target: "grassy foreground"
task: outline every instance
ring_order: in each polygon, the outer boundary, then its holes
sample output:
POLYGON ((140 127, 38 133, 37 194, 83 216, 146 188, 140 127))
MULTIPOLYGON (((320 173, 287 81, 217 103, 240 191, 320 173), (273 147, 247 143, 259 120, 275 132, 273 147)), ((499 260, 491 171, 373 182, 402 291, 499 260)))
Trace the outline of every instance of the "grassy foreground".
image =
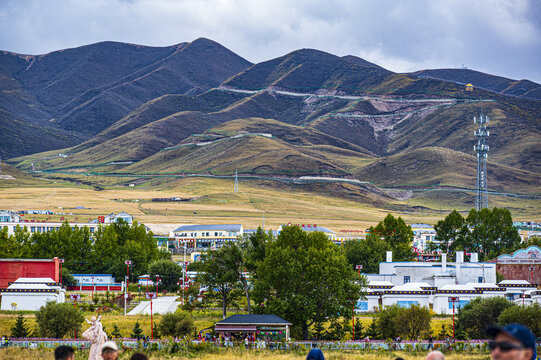
MULTIPOLYGON (((195 359, 210 360, 214 359, 221 360, 238 360, 242 359, 267 360, 284 360, 289 359, 298 360, 305 359, 307 352, 292 352, 261 350, 246 351, 241 349, 229 350, 220 349, 211 353, 207 353, 188 356, 167 355, 158 353, 154 353, 147 354, 151 360, 162 359, 180 360, 197 358, 195 359)), ((392 352, 385 351, 368 353, 357 351, 324 351, 325 358, 331 360, 347 360, 360 359, 364 360, 393 359, 401 357, 407 360, 421 360, 426 357, 426 353, 392 352)), ((34 349, 8 348, 6 349, 0 349, 0 358, 5 360, 42 359, 53 359, 53 350, 49 349, 34 349)), ((491 358, 486 354, 446 354, 446 359, 453 360, 482 360, 491 358)), ((77 351, 75 359, 88 359, 88 351, 83 352, 77 351)), ((119 359, 129 359, 131 352, 127 352, 120 355, 119 359)))

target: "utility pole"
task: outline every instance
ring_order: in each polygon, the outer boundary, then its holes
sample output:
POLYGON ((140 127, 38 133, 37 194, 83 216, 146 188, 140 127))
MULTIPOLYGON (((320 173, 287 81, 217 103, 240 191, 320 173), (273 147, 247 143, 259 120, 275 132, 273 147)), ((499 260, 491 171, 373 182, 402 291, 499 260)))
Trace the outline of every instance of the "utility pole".
POLYGON ((236 168, 235 175, 235 180, 234 189, 234 193, 238 193, 239 189, 238 188, 238 171, 236 168))
POLYGON ((474 123, 479 125, 477 130, 473 131, 478 143, 473 147, 477 154, 477 166, 476 189, 476 199, 475 203, 477 212, 484 208, 488 208, 487 171, 486 163, 488 155, 489 147, 486 143, 490 134, 486 127, 489 122, 489 117, 480 113, 480 118, 474 117, 474 123))

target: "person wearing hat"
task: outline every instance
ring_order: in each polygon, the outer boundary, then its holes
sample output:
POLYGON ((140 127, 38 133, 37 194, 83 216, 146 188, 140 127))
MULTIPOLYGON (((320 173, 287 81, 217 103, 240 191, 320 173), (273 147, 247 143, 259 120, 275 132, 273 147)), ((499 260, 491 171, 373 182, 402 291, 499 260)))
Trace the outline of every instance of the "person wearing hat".
POLYGON ((101 353, 103 360, 115 360, 118 358, 119 354, 117 345, 112 341, 108 341, 103 344, 101 349, 101 353))
POLYGON ((487 329, 486 333, 494 339, 488 343, 491 353, 491 359, 496 360, 535 360, 537 356, 536 351, 536 344, 534 335, 529 328, 519 324, 510 324, 504 327, 500 327, 494 326, 487 329))

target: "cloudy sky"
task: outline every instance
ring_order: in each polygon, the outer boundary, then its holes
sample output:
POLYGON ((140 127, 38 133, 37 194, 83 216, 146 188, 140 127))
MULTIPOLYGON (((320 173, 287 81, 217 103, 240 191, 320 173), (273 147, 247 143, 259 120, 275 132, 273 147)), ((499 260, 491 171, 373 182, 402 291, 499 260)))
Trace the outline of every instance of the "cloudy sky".
POLYGON ((206 37, 218 42, 252 62, 267 60, 300 48, 313 48, 341 55, 355 55, 397 72, 405 72, 428 68, 464 67, 517 79, 525 78, 541 83, 541 0, 535 0, 246 0, 0 0, 0 49, 24 54, 41 54, 64 48, 74 47, 106 40, 120 41, 155 46, 164 46, 206 37))

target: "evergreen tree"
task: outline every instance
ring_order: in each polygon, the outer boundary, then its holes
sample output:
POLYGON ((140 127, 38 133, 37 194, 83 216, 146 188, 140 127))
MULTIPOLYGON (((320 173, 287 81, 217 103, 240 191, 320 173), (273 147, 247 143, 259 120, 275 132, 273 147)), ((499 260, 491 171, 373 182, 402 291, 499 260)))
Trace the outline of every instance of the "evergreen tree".
POLYGON ((364 328, 362 323, 360 319, 357 319, 355 322, 354 330, 355 329, 354 335, 355 333, 355 339, 362 339, 364 336, 364 328))
POLYGON ((130 337, 135 339, 139 339, 143 338, 143 330, 140 326, 139 322, 137 321, 135 324, 131 334, 130 333, 130 337))
POLYGON ((372 322, 371 323, 367 329, 366 334, 370 339, 378 339, 379 337, 379 333, 377 325, 376 318, 373 318, 372 322))
POLYGON ((442 323, 442 326, 440 331, 437 336, 437 337, 439 340, 443 340, 452 335, 449 333, 447 326, 446 327, 445 323, 442 323))
POLYGON ((18 338, 25 338, 29 337, 29 331, 26 325, 26 323, 24 319, 22 314, 20 314, 17 318, 14 327, 11 328, 11 337, 18 338))
POLYGON ((122 336, 116 324, 114 324, 113 327, 113 332, 111 334, 112 337, 115 338, 121 338, 122 336))
POLYGON ((161 337, 161 336, 158 330, 157 323, 154 323, 153 328, 153 338, 156 339, 160 339, 161 337))
POLYGON ((315 339, 316 340, 321 340, 322 338, 324 333, 324 329, 323 324, 320 320, 319 322, 316 322, 313 328, 313 336, 315 339))

